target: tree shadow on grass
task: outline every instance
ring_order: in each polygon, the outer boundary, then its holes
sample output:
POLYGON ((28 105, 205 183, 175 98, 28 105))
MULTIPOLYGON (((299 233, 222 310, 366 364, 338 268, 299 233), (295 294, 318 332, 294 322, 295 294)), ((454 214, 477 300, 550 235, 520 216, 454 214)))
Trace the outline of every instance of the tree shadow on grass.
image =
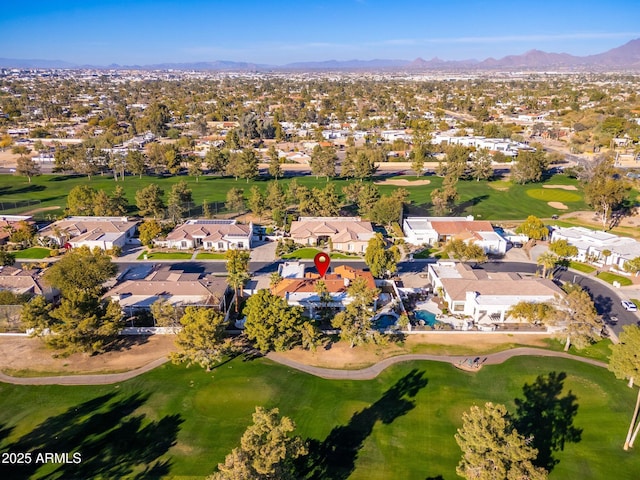
POLYGON ((309 454, 303 458, 304 465, 300 465, 298 478, 303 478, 323 480, 343 480, 348 478, 354 470, 359 451, 363 446, 366 439, 371 434, 376 423, 380 421, 385 424, 390 424, 397 418, 404 415, 414 408, 415 403, 412 399, 427 385, 428 381, 424 376, 424 372, 414 369, 383 394, 381 398, 368 407, 354 414, 347 425, 338 426, 333 429, 323 442, 313 439, 309 439, 309 454))
POLYGON ((452 215, 460 215, 466 212, 466 210, 472 208, 480 203, 485 200, 489 199, 489 195, 483 195, 477 196, 468 200, 455 205, 452 210, 452 215))
POLYGON ((148 397, 140 394, 134 394, 124 398, 116 398, 116 393, 110 393, 71 408, 59 415, 51 417, 2 451, 11 452, 32 452, 33 463, 26 465, 10 465, 5 478, 31 478, 42 466, 47 470, 41 473, 41 478, 53 479, 80 478, 155 478, 168 475, 171 467, 170 461, 160 459, 176 441, 182 419, 179 415, 168 415, 157 421, 146 421, 143 414, 134 415, 135 411, 144 405, 148 397), (69 461, 47 465, 36 461, 38 453, 69 453, 69 461), (81 462, 73 463, 73 453, 80 453, 81 462))
POLYGON ((566 373, 551 372, 547 375, 539 375, 532 385, 525 384, 523 388, 524 399, 515 399, 516 411, 514 418, 514 426, 519 433, 526 437, 532 437, 531 445, 538 450, 538 455, 534 463, 550 472, 559 461, 552 455, 559 450, 563 450, 566 442, 578 443, 581 439, 582 429, 573 426, 573 420, 578 410, 577 397, 569 391, 565 396, 560 397, 563 390, 563 383, 566 378, 566 373))

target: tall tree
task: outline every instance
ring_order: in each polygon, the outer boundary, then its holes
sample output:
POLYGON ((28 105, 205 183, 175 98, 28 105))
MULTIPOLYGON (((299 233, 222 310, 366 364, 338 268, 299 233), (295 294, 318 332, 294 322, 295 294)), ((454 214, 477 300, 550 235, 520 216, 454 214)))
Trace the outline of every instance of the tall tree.
POLYGON ((332 147, 322 147, 318 145, 313 150, 310 161, 311 173, 317 177, 321 176, 325 176, 327 181, 336 174, 336 167, 337 157, 335 151, 332 147))
POLYGON ((53 307, 52 303, 48 303, 44 296, 40 295, 36 295, 27 303, 22 306, 20 313, 20 315, 22 326, 26 331, 31 331, 30 336, 40 336, 48 334, 53 322, 53 320, 50 314, 53 307))
POLYGON ((450 212, 459 196, 456 187, 458 179, 451 175, 447 175, 443 181, 441 188, 437 188, 432 191, 430 195, 433 206, 436 213, 441 215, 450 212))
POLYGON ((279 154, 275 147, 271 145, 268 150, 269 164, 268 171, 269 175, 278 180, 278 178, 282 176, 281 162, 280 161, 279 154))
POLYGON ((263 289, 250 297, 247 301, 243 312, 246 317, 245 332, 248 338, 253 341, 256 347, 263 352, 274 351, 284 351, 290 349, 294 346, 301 343, 303 325, 306 321, 302 315, 303 309, 297 306, 289 306, 286 300, 273 294, 269 290, 263 289))
POLYGON ((227 276, 227 283, 234 289, 235 295, 235 310, 238 314, 240 299, 242 295, 242 289, 245 283, 250 279, 249 268, 249 262, 250 256, 249 252, 242 250, 232 249, 225 252, 227 276))
POLYGON ((248 205, 250 210, 261 218, 264 212, 265 208, 265 197, 257 186, 254 185, 250 191, 250 195, 248 201, 248 205))
POLYGON ((362 278, 358 278, 351 283, 347 290, 347 294, 351 300, 343 311, 339 312, 334 318, 331 323, 334 328, 340 329, 340 338, 344 341, 349 342, 351 347, 368 343, 378 343, 380 340, 380 336, 376 331, 372 330, 372 317, 374 312, 373 307, 375 300, 379 294, 379 289, 371 289, 368 285, 366 280, 362 278))
POLYGON ((520 150, 511 169, 511 177, 514 182, 522 184, 534 182, 539 182, 542 178, 544 172, 548 165, 549 161, 543 149, 540 148, 535 151, 530 151, 520 150))
POLYGON ((165 207, 164 201, 162 199, 164 192, 158 185, 152 183, 137 191, 135 195, 136 202, 140 215, 145 216, 153 215, 155 218, 162 217, 165 207))
POLYGON ((144 245, 149 247, 153 245, 153 240, 159 236, 162 232, 162 228, 160 224, 154 219, 150 219, 144 221, 138 228, 140 242, 144 245))
POLYGON ((491 179, 493 175, 492 158, 489 152, 485 149, 480 149, 472 157, 469 175, 477 181, 491 179))
POLYGON ((543 268, 542 274, 542 278, 547 278, 547 274, 552 271, 558 263, 560 259, 557 255, 550 251, 545 251, 539 255, 536 261, 536 265, 541 265, 543 268))
POLYGON ((117 273, 117 266, 111 262, 111 258, 101 249, 96 249, 92 251, 87 247, 79 247, 71 250, 45 271, 44 278, 49 285, 59 290, 64 298, 72 298, 76 295, 83 294, 97 297, 103 292, 103 283, 117 273))
POLYGON ((595 166, 583 183, 585 199, 600 216, 602 224, 602 229, 605 230, 610 219, 613 211, 620 206, 627 196, 629 190, 629 186, 623 177, 619 178, 619 172, 613 165, 613 160, 609 159, 601 159, 595 166))
POLYGON ((78 185, 70 190, 67 197, 67 213, 70 215, 90 216, 94 214, 95 198, 97 193, 96 190, 89 186, 85 185, 78 185))
POLYGON ((16 174, 22 176, 28 177, 28 182, 31 183, 32 177, 40 175, 40 165, 38 164, 32 159, 26 156, 21 155, 16 162, 16 174))
POLYGON ((233 212, 238 212, 244 210, 245 206, 245 202, 243 194, 245 192, 241 189, 236 188, 232 188, 227 191, 226 198, 225 207, 228 211, 233 212))
POLYGON ((176 327, 180 325, 180 319, 184 313, 182 308, 177 307, 168 302, 166 299, 161 297, 150 306, 150 312, 153 318, 155 326, 162 327, 176 327))
POLYGON ((306 445, 300 437, 290 435, 295 429, 295 423, 288 417, 279 415, 279 409, 266 410, 258 406, 253 416, 253 424, 248 427, 241 438, 240 447, 234 449, 225 459, 224 463, 218 464, 218 472, 214 473, 208 480, 270 480, 274 479, 283 480, 298 480, 293 463, 298 458, 307 454, 308 450, 306 445))
POLYGON ((287 207, 287 201, 286 194, 281 182, 272 181, 267 185, 267 189, 265 199, 265 203, 268 208, 272 210, 281 210, 285 211, 287 207))
POLYGON ((192 198, 192 191, 188 186, 187 182, 182 180, 173 185, 169 194, 167 208, 169 217, 172 221, 177 222, 181 219, 193 203, 192 198))
POLYGON ((602 321, 596 310, 593 302, 588 292, 582 289, 574 289, 563 298, 557 300, 558 306, 556 309, 555 322, 565 327, 566 336, 565 352, 569 349, 571 344, 575 345, 577 349, 582 349, 600 339, 603 325, 602 321))
POLYGON ((145 172, 146 166, 146 159, 143 153, 137 150, 130 150, 127 154, 125 158, 126 168, 132 175, 138 175, 140 179, 145 172))
MULTIPOLYGON (((619 336, 620 342, 609 346, 612 351, 609 360, 608 369, 614 373, 616 378, 628 380, 628 385, 631 389, 636 385, 640 385, 640 328, 636 325, 625 325, 622 332, 619 336)), ((637 399, 623 448, 626 450, 633 446, 632 438, 634 440, 640 429, 640 422, 638 422, 638 413, 640 409, 640 389, 638 389, 637 399)))
POLYGON ((210 148, 205 157, 205 161, 208 168, 210 172, 215 173, 221 174, 225 172, 229 161, 229 153, 227 150, 223 150, 216 148, 210 148))
POLYGON ((388 248, 382 234, 376 233, 369 241, 365 253, 365 261, 373 276, 378 278, 382 278, 393 273, 397 270, 397 264, 401 258, 401 254, 397 246, 392 246, 388 248))
POLYGON ((531 215, 530 214, 524 222, 517 227, 516 232, 522 234, 526 235, 530 240, 544 240, 548 236, 549 232, 548 228, 544 224, 538 217, 531 215))
POLYGON ((463 413, 463 426, 456 431, 455 439, 463 453, 462 458, 456 469, 457 474, 469 480, 502 480, 506 479, 533 480, 542 480, 547 478, 547 471, 531 463, 536 459, 537 453, 536 449, 528 445, 527 439, 514 428, 504 405, 487 402, 484 407, 472 406, 469 411, 463 413))
POLYGON ((224 314, 209 308, 187 306, 180 322, 182 329, 177 333, 175 343, 178 348, 178 352, 172 352, 171 357, 173 363, 181 363, 186 362, 187 366, 197 364, 209 371, 230 351, 231 343, 225 336, 226 323, 224 319, 224 314))
POLYGON ((549 250, 556 255, 561 258, 568 258, 576 256, 578 253, 577 247, 568 244, 567 240, 561 239, 549 243, 549 250))

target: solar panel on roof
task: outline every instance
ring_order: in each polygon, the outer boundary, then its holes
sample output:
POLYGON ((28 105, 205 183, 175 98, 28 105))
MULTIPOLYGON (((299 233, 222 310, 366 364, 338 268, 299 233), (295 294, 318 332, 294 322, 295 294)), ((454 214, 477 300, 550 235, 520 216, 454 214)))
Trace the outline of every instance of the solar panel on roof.
POLYGON ((234 224, 235 222, 234 220, 214 219, 208 219, 204 220, 196 220, 192 221, 192 224, 211 225, 221 225, 234 224))

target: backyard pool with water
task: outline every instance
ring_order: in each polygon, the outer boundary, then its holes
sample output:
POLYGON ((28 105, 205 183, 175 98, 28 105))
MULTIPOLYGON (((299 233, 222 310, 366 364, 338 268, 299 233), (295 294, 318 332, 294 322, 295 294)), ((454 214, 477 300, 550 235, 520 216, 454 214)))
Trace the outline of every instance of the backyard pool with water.
POLYGON ((418 310, 414 312, 414 314, 416 319, 424 321, 424 324, 432 327, 437 323, 436 316, 435 314, 429 311, 423 310, 418 310))

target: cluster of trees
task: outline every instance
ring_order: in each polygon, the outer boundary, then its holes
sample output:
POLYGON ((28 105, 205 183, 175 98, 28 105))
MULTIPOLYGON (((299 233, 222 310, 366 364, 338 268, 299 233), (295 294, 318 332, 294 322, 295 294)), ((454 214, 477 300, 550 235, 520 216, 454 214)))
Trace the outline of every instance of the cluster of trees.
POLYGON ((70 190, 67 199, 67 207, 66 212, 68 215, 97 216, 123 216, 127 214, 129 208, 129 204, 123 188, 118 184, 110 195, 103 190, 97 190, 87 185, 78 185, 70 190))
POLYGON ((483 248, 475 242, 466 242, 460 239, 452 239, 445 244, 444 251, 448 254, 450 258, 456 259, 464 262, 473 261, 477 263, 484 263, 489 259, 483 248))
POLYGON ((123 325, 120 305, 116 302, 100 300, 104 291, 103 283, 116 273, 116 267, 102 250, 97 248, 92 251, 85 247, 80 247, 69 252, 45 272, 44 279, 49 285, 60 292, 61 300, 56 304, 48 303, 43 296, 35 296, 30 302, 23 306, 21 318, 24 327, 33 331, 32 335, 42 337, 46 343, 66 355, 74 352, 97 353, 102 352, 115 342, 118 334, 123 325))
POLYGON ((572 345, 579 349, 586 347, 602 338, 603 323, 588 292, 576 284, 566 284, 564 288, 567 294, 561 298, 557 298, 554 303, 538 302, 519 302, 509 310, 508 315, 517 318, 521 318, 531 323, 539 324, 560 325, 564 327, 563 331, 566 339, 565 346, 565 352, 572 345))

